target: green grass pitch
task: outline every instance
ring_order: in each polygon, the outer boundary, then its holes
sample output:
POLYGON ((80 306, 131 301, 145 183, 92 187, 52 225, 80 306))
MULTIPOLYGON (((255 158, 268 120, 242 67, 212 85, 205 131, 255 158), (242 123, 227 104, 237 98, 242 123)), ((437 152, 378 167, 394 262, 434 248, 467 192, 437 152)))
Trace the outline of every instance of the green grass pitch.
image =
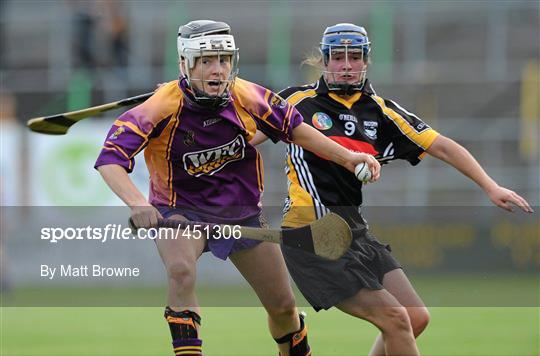
MULTIPOLYGON (((28 288, 10 292, 9 297, 4 296, 0 313, 0 356, 25 355, 171 355, 169 330, 163 318, 163 307, 158 307, 165 296, 165 285, 157 288, 137 289, 96 289, 28 288), (77 300, 80 305, 122 305, 122 301, 134 300, 131 307, 66 307, 70 301, 77 300), (63 307, 19 307, 34 303, 38 299, 45 305, 60 305, 63 307), (10 300, 18 300, 18 307, 6 307, 10 300), (151 305, 151 307, 136 307, 132 305, 151 305), (100 299, 108 303, 95 303, 100 299), (46 304, 51 301, 57 304, 46 304)), ((515 355, 540 355, 540 286, 536 275, 516 277, 499 275, 495 278, 454 276, 418 278, 413 282, 430 307, 431 322, 424 334, 417 340, 422 355, 502 356, 515 355)), ((258 304, 254 293, 245 286, 235 287, 230 286, 223 288, 198 289, 202 307, 202 332, 204 355, 277 355, 277 349, 267 330, 265 311, 258 304), (231 304, 223 304, 224 299, 233 300, 231 304)), ((306 302, 298 295, 297 301, 308 314, 307 319, 310 343, 316 356, 367 355, 378 330, 367 322, 348 316, 334 309, 317 313, 305 306, 306 302)))
MULTIPOLYGON (((1 355, 165 355, 171 354, 168 328, 162 317, 162 308, 124 308, 2 308, 1 355)), ((539 338, 540 309, 531 307, 477 308, 438 307, 431 309, 432 321, 427 331, 418 340, 422 355, 538 355, 540 351, 539 338)), ((250 307, 208 307, 203 312, 203 326, 204 352, 208 355, 276 355, 275 347, 267 331, 265 313, 262 308, 250 307)), ((370 345, 378 331, 366 322, 345 315, 336 310, 317 313, 308 310, 309 337, 315 355, 364 355, 368 353, 370 345)))

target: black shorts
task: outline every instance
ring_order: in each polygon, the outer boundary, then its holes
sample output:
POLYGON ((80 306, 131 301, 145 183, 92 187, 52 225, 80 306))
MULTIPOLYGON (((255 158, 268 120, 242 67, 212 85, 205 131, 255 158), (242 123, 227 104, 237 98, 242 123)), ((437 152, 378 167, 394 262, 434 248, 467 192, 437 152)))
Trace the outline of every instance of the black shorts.
POLYGON ((400 264, 391 254, 390 246, 382 244, 366 230, 356 230, 353 234, 353 241, 350 248, 339 260, 331 261, 301 250, 282 245, 282 251, 289 271, 298 288, 315 310, 328 309, 342 301, 357 294, 360 289, 365 288, 376 290, 383 289, 382 280, 385 274, 395 269, 401 268, 400 264))

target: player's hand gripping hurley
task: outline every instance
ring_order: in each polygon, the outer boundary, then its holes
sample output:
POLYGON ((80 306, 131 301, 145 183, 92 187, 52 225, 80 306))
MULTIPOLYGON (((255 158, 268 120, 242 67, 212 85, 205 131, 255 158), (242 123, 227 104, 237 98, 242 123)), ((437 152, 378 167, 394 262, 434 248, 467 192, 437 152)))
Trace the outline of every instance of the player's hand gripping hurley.
MULTIPOLYGON (((350 245, 352 240, 352 232, 345 220, 335 213, 328 213, 324 217, 309 224, 301 227, 289 229, 270 229, 240 226, 240 237, 254 240, 271 242, 281 244, 315 254, 321 257, 331 260, 337 260, 346 252, 350 245)), ((210 231, 218 224, 213 224, 197 222, 188 222, 180 220, 170 219, 158 219, 158 227, 169 228, 177 228, 184 229, 189 226, 210 227, 210 231)), ((137 229, 130 218, 130 225, 133 230, 137 229)), ((219 225, 222 227, 226 225, 219 225)))

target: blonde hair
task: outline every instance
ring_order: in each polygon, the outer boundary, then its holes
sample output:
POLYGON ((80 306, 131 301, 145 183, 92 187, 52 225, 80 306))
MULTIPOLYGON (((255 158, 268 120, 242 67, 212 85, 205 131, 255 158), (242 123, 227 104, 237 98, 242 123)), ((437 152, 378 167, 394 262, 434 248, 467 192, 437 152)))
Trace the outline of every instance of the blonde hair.
POLYGON ((314 49, 304 57, 306 58, 301 62, 301 66, 307 65, 315 69, 322 71, 324 67, 322 54, 319 49, 314 49))
MULTIPOLYGON (((323 58, 322 54, 319 49, 314 49, 304 57, 306 58, 301 62, 301 66, 307 65, 315 69, 322 71, 324 68, 323 58)), ((371 60, 371 56, 368 56, 366 63, 369 65, 372 63, 371 60)))

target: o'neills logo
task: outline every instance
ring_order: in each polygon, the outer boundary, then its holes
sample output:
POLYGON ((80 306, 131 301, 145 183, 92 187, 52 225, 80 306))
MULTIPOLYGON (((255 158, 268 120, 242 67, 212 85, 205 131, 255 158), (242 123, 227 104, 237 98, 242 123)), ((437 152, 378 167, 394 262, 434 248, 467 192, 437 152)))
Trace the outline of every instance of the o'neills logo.
POLYGON ((223 168, 227 163, 243 159, 245 150, 245 141, 243 135, 239 135, 231 141, 221 146, 200 151, 185 153, 183 157, 184 168, 188 174, 198 177, 204 174, 211 175, 223 168))

